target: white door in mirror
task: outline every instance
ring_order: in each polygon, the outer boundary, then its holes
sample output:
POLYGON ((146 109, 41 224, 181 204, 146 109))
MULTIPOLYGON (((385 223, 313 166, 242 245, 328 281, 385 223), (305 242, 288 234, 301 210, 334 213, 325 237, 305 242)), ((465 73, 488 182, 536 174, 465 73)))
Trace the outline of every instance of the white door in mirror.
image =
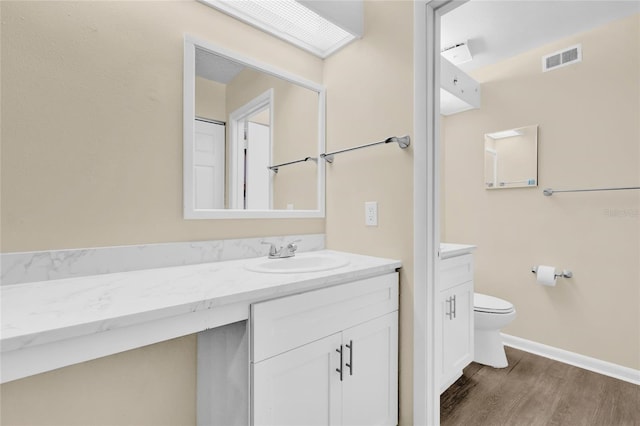
POLYGON ((225 125, 195 119, 195 127, 194 172, 195 186, 195 209, 219 209, 224 208, 225 156, 225 125))
POLYGON ((270 132, 269 127, 261 124, 249 122, 247 126, 245 157, 246 155, 245 166, 245 209, 267 210, 271 209, 271 179, 270 172, 268 168, 270 162, 271 150, 270 132))

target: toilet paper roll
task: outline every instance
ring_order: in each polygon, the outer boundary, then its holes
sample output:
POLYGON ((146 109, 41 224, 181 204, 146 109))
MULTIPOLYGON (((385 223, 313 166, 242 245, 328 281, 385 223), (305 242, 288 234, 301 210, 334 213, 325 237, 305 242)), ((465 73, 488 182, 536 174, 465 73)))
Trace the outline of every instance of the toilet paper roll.
POLYGON ((538 283, 548 286, 555 286, 557 281, 555 275, 556 271, 555 267, 551 266, 543 265, 539 265, 536 272, 537 278, 538 283))

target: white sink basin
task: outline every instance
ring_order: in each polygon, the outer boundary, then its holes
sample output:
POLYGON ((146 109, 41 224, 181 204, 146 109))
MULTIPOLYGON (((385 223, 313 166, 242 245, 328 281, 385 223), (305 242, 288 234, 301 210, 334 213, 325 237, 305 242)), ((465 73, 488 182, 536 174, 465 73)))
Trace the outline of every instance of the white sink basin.
POLYGON ((339 257, 323 254, 302 254, 297 256, 281 259, 266 259, 259 263, 246 265, 245 268, 251 271, 266 273, 296 273, 317 272, 340 268, 348 264, 350 260, 339 257))

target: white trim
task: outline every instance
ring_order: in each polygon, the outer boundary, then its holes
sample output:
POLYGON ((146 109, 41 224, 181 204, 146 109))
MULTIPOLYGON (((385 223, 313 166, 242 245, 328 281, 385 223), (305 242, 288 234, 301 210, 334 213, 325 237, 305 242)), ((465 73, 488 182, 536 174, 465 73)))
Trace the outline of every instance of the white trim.
MULTIPOLYGON (((322 86, 319 91, 318 122, 318 153, 322 153, 326 152, 326 89, 322 86)), ((326 165, 326 161, 322 160, 318 154, 317 161, 318 170, 317 187, 317 195, 318 217, 325 217, 326 200, 325 187, 326 165)))
POLYGON ((296 218, 324 218, 324 212, 321 210, 244 210, 222 209, 217 210, 213 209, 204 209, 200 210, 192 210, 185 219, 199 220, 204 219, 273 219, 296 218))
POLYGON ((193 169, 195 142, 195 80, 196 76, 195 59, 195 45, 185 37, 184 43, 183 62, 183 215, 186 220, 195 209, 195 178, 193 169))
POLYGON ((439 240, 434 235, 437 229, 435 201, 437 188, 432 180, 437 162, 433 159, 434 139, 433 127, 434 115, 434 94, 433 89, 435 82, 433 62, 433 42, 427 34, 428 26, 434 19, 434 8, 425 1, 416 1, 414 5, 414 140, 413 179, 414 221, 414 333, 413 337, 414 353, 413 378, 413 425, 439 425, 439 385, 437 378, 440 352, 436 350, 438 330, 436 312, 439 308, 439 304, 435 303, 436 289, 435 265, 436 261, 435 243, 439 240))
POLYGON ((318 93, 318 155, 325 151, 326 92, 324 86, 273 66, 235 52, 204 40, 185 34, 184 39, 183 114, 183 213, 184 219, 241 219, 288 218, 325 218, 325 165, 323 161, 318 161, 317 183, 318 187, 318 208, 314 210, 266 210, 202 209, 198 210, 194 208, 193 171, 192 167, 193 159, 195 103, 195 51, 196 47, 204 49, 230 60, 244 64, 267 74, 287 81, 318 93))
POLYGON ((600 374, 604 375, 635 384, 640 386, 640 370, 634 369, 569 351, 507 334, 501 333, 505 345, 574 366, 600 374))
POLYGON ((440 425, 440 397, 439 368, 442 364, 442 354, 437 350, 441 336, 441 312, 437 297, 437 285, 439 272, 440 216, 440 143, 439 138, 440 124, 440 17, 467 1, 439 0, 424 0, 414 2, 414 159, 414 194, 414 310, 413 421, 413 425, 440 425))
POLYGON ((427 168, 428 164, 426 148, 427 126, 424 119, 427 114, 427 80, 423 77, 427 75, 426 64, 426 30, 427 8, 423 2, 418 1, 414 2, 414 113, 413 148, 414 152, 413 163, 413 197, 414 201, 413 214, 414 287, 413 310, 414 320, 413 345, 413 425, 434 424, 433 405, 433 379, 437 370, 433 364, 433 355, 437 353, 434 349, 434 317, 427 314, 432 312, 428 289, 433 287, 433 282, 428 282, 428 268, 425 261, 428 248, 429 231, 427 223, 428 219, 428 195, 424 186, 428 173, 427 168))

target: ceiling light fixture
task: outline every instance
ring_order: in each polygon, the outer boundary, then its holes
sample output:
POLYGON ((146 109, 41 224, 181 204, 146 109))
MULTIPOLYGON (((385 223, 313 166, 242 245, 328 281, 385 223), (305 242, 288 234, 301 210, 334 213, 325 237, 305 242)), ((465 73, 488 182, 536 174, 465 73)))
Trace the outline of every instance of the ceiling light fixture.
POLYGON ((501 139, 510 137, 521 136, 522 136, 524 132, 517 130, 512 129, 510 130, 501 131, 487 134, 485 135, 493 139, 501 139))
POLYGON ((456 65, 462 64, 468 62, 472 60, 472 56, 470 51, 468 47, 468 43, 469 42, 465 41, 449 47, 442 50, 441 54, 452 63, 456 65))
POLYGON ((358 37, 359 35, 349 32, 308 8, 294 0, 236 0, 232 1, 216 0, 199 0, 203 3, 221 11, 222 12, 306 50, 319 57, 325 58, 358 37))

